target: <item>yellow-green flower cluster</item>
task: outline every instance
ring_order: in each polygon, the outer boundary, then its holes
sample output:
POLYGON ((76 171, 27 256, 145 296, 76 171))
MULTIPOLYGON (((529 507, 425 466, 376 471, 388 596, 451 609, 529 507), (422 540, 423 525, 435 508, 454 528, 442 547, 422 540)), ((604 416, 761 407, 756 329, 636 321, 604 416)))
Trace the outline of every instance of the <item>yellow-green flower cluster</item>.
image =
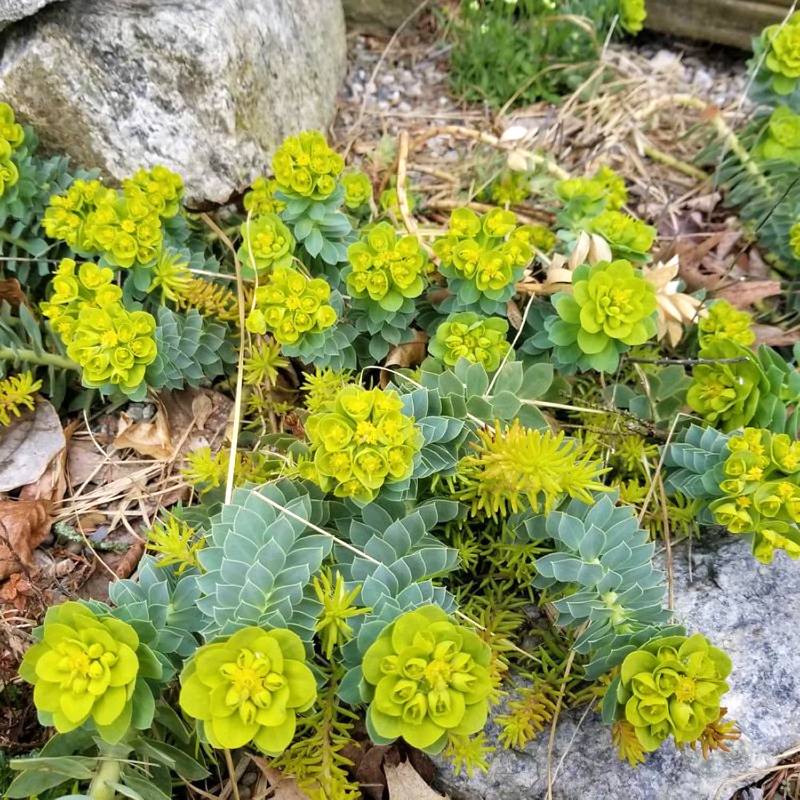
POLYGON ((198 721, 205 739, 216 749, 232 749, 251 743, 267 755, 276 756, 286 749, 295 735, 297 714, 313 706, 317 693, 316 681, 306 662, 305 649, 299 637, 288 629, 264 630, 255 626, 243 628, 231 636, 199 647, 180 675, 181 688, 179 702, 183 711, 198 721))
POLYGON ((620 24, 623 29, 629 33, 636 34, 642 30, 644 22, 647 16, 645 0, 620 0, 620 24))
POLYGON ((254 216, 265 214, 279 214, 285 207, 285 203, 275 197, 275 193, 278 189, 277 182, 260 175, 252 183, 249 190, 245 194, 243 200, 244 208, 254 216))
POLYGON ((788 95, 794 90, 800 77, 800 12, 795 12, 785 22, 769 26, 762 32, 762 41, 767 49, 764 66, 772 74, 771 85, 773 90, 780 95, 788 95))
POLYGON ((291 265, 295 244, 295 240, 288 228, 277 215, 269 213, 251 218, 240 226, 242 241, 239 251, 239 257, 245 270, 245 276, 251 278, 272 268, 291 265))
POLYGON ((601 165, 591 177, 583 177, 567 178, 556 183, 555 188, 557 194, 562 201, 567 202, 579 200, 589 203, 602 202, 605 209, 610 210, 618 210, 624 206, 628 198, 628 194, 624 179, 612 169, 606 165, 601 165))
POLYGON ((704 347, 716 339, 726 339, 746 347, 754 343, 756 337, 752 327, 752 317, 747 312, 737 309, 726 300, 719 300, 714 302, 709 306, 707 315, 699 319, 698 324, 700 343, 704 347))
POLYGON ((272 167, 278 187, 281 191, 314 199, 326 199, 336 190, 337 179, 344 167, 343 157, 329 147, 324 136, 321 132, 313 130, 302 132, 295 136, 287 137, 278 149, 272 159, 272 167))
POLYGON ((25 135, 22 126, 16 122, 13 109, 6 103, 0 103, 0 196, 19 181, 19 172, 17 166, 12 159, 15 151, 24 143, 25 135))
POLYGON ((52 195, 43 217, 42 226, 48 237, 63 240, 72 249, 78 251, 87 251, 91 249, 87 241, 85 230, 87 217, 96 207, 99 200, 114 194, 112 190, 108 189, 98 180, 75 179, 63 195, 52 195))
POLYGON ((162 230, 159 212, 150 204, 149 199, 143 192, 119 193, 111 191, 99 194, 96 206, 87 216, 84 228, 85 242, 89 250, 100 252, 110 264, 128 269, 136 264, 146 264, 155 260, 162 247, 162 230))
POLYGON ((110 383, 126 394, 134 393, 144 381, 146 367, 155 360, 157 353, 154 335, 156 323, 152 315, 143 311, 129 312, 119 303, 98 307, 87 307, 82 313, 67 345, 67 355, 81 366, 83 385, 98 388, 110 383))
POLYGON ((398 237, 392 225, 387 222, 380 222, 365 231, 359 241, 349 245, 347 253, 351 268, 346 275, 347 287, 353 297, 374 300, 386 311, 396 311, 402 306, 405 299, 418 297, 425 288, 424 276, 428 265, 428 260, 417 238, 409 235, 398 237))
POLYGON ((492 183, 489 194, 494 203, 501 206, 516 205, 524 202, 530 194, 530 179, 528 173, 509 170, 504 170, 492 183))
POLYGON ((368 176, 362 170, 351 170, 344 173, 341 178, 341 182, 345 192, 344 197, 345 206, 349 209, 355 210, 369 203, 372 198, 373 194, 372 184, 368 176))
POLYGON ((451 315, 439 325, 434 336, 429 343, 429 353, 447 366, 454 366, 461 357, 471 362, 480 364, 489 372, 495 371, 511 348, 507 338, 509 327, 507 320, 499 317, 485 317, 473 312, 463 312, 451 315))
POLYGON ((625 719, 634 727, 637 738, 645 751, 655 751, 670 734, 678 745, 696 741, 707 725, 719 719, 721 698, 729 688, 725 680, 731 671, 731 659, 721 650, 712 646, 704 636, 696 634, 692 636, 672 636, 655 639, 626 656, 620 668, 619 681, 616 688, 616 702, 623 710, 625 719))
POLYGON ((339 391, 328 403, 307 418, 306 427, 318 481, 324 490, 331 491, 338 497, 351 497, 361 502, 369 502, 375 497, 384 484, 405 480, 412 474, 414 457, 422 445, 422 433, 415 427, 413 419, 403 413, 402 401, 394 391, 368 390, 356 385, 348 385, 339 391))
POLYGON ((451 735, 469 736, 481 730, 486 722, 489 696, 492 690, 490 671, 491 651, 475 632, 452 622, 439 606, 428 605, 403 614, 384 630, 364 655, 362 667, 370 701, 367 717, 368 728, 384 740, 393 740, 401 736, 409 745, 434 753, 441 751, 451 735))
POLYGON ((793 441, 785 434, 774 434, 765 429, 746 428, 728 439, 729 455, 723 465, 724 480, 719 485, 725 496, 711 503, 710 508, 716 521, 735 534, 752 534, 753 555, 762 563, 771 563, 776 549, 784 549, 791 558, 800 558, 800 441, 793 441))
POLYGON ((41 311, 50 321, 53 329, 65 343, 69 344, 85 310, 116 305, 120 303, 122 295, 122 289, 113 282, 114 273, 109 267, 102 267, 90 262, 78 264, 72 259, 65 258, 61 260, 50 285, 52 292, 49 301, 40 304, 41 311))
POLYGON ((257 288, 255 294, 255 306, 248 316, 246 326, 249 331, 260 334, 271 332, 277 341, 283 344, 294 344, 305 334, 322 332, 336 323, 337 314, 329 302, 331 292, 329 284, 325 280, 318 278, 310 279, 295 269, 279 265, 272 271, 266 284, 257 288))
POLYGON ((64 194, 52 196, 43 218, 43 228, 49 237, 63 240, 73 249, 79 252, 97 252, 111 265, 124 268, 150 263, 156 259, 162 247, 161 215, 165 215, 179 205, 180 193, 174 184, 181 179, 164 168, 157 171, 158 179, 150 177, 156 170, 137 173, 125 190, 119 192, 106 188, 97 180, 88 181, 76 180, 64 194))
POLYGON ((653 244, 656 234, 655 228, 632 216, 618 210, 605 210, 588 222, 590 231, 603 237, 608 243, 615 257, 643 260, 653 244))
POLYGON ((148 170, 141 168, 129 178, 122 182, 123 192, 126 198, 135 198, 144 202, 157 213, 159 217, 166 219, 174 216, 178 213, 183 194, 184 184, 181 176, 162 165, 157 165, 148 170))
POLYGON ((38 710, 52 716, 52 723, 59 733, 66 733, 79 727, 90 719, 104 739, 115 742, 129 728, 132 712, 132 700, 140 666, 138 652, 141 645, 137 633, 130 625, 110 616, 100 617, 78 602, 67 602, 50 608, 45 617, 42 639, 26 652, 19 669, 20 676, 34 687, 34 702, 38 710))
POLYGON ((785 160, 800 164, 800 116, 787 107, 779 105, 772 113, 762 134, 753 152, 758 157, 769 160, 785 160))
POLYGON ((527 240, 531 232, 518 225, 515 214, 510 211, 496 208, 481 216, 467 207, 455 209, 451 214, 447 234, 438 238, 434 244, 434 251, 442 262, 441 270, 446 277, 452 277, 472 282, 480 293, 495 292, 509 286, 515 279, 515 274, 529 263, 534 253, 527 240))
POLYGON ((546 226, 541 224, 525 224, 516 229, 512 238, 509 243, 512 248, 519 243, 523 243, 544 253, 548 253, 552 251, 556 245, 557 239, 555 233, 546 226))

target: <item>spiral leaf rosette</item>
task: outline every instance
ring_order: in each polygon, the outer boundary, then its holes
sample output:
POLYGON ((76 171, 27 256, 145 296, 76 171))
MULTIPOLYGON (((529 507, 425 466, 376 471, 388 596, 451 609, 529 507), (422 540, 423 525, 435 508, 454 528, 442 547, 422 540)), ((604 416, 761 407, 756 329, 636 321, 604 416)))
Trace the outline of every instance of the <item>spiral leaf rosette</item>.
POLYGON ((299 637, 287 629, 265 630, 253 626, 242 629, 231 636, 200 647, 181 673, 180 705, 184 712, 199 721, 201 730, 210 744, 217 748, 231 749, 252 743, 266 754, 274 756, 284 751, 294 737, 296 726, 296 714, 309 709, 316 699, 317 690, 313 674, 305 662, 305 649, 299 637))
POLYGON ((439 606, 428 605, 404 614, 387 627, 365 653, 363 661, 363 674, 370 702, 367 718, 369 733, 375 741, 390 741, 400 737, 413 746, 431 753, 440 752, 450 735, 471 735, 481 730, 486 721, 491 683, 488 668, 491 656, 490 648, 472 631, 453 623, 439 606))
POLYGON ((69 732, 89 721, 93 722, 102 738, 111 742, 118 741, 131 725, 138 677, 160 678, 161 668, 150 650, 142 643, 133 627, 111 616, 99 616, 78 602, 66 602, 49 609, 41 630, 42 639, 27 651, 19 668, 19 675, 34 686, 34 702, 39 712, 43 712, 43 723, 53 725, 59 733, 69 732))

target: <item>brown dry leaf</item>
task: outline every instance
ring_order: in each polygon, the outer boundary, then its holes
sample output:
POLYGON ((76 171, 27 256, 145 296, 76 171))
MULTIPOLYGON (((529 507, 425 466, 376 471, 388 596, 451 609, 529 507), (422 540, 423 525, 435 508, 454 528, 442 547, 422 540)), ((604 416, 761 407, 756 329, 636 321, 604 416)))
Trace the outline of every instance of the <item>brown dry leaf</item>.
POLYGON ((726 300, 739 309, 745 309, 768 297, 779 295, 783 292, 779 281, 765 280, 754 280, 752 281, 741 281, 721 289, 713 291, 714 297, 726 300))
POLYGON ((206 389, 188 389, 178 392, 165 392, 159 395, 158 400, 166 415, 174 449, 173 457, 177 457, 201 447, 209 446, 216 451, 226 436, 226 430, 233 407, 233 401, 221 393, 206 389))
POLYGON ((152 420, 135 421, 127 414, 123 412, 120 416, 118 433, 114 440, 113 445, 117 450, 130 449, 141 455, 160 461, 166 461, 170 459, 174 449, 170 434, 169 422, 163 409, 159 409, 152 420))
POLYGON ((258 767, 267 783, 271 793, 267 796, 272 800, 310 800, 309 796, 299 788, 294 779, 285 776, 278 770, 270 766, 266 760, 257 756, 251 756, 251 758, 258 767))
POLYGON ((768 345, 772 347, 790 346, 800 341, 800 328, 788 330, 784 330, 776 326, 756 324, 751 326, 756 336, 754 345, 768 345))
POLYGON ((9 576, 7 580, 0 586, 0 605, 6 604, 12 606, 19 611, 23 611, 28 604, 28 598, 32 596, 33 592, 33 587, 28 578, 21 573, 15 572, 9 576))
POLYGON ((91 439, 81 438, 70 442, 67 455, 67 469, 69 480, 69 484, 72 489, 79 488, 88 481, 99 485, 104 482, 109 460, 91 439))
POLYGON ((22 486, 36 482, 41 478, 55 457, 59 455, 66 447, 66 440, 60 420, 54 408, 48 401, 39 399, 34 410, 26 412, 18 418, 14 418, 9 426, 0 428, 0 492, 7 492, 22 486))
POLYGON ((441 800, 445 797, 432 789, 422 778, 410 763, 406 761, 395 765, 386 764, 385 773, 390 800, 441 800))
MULTIPOLYGON (((418 366, 424 359, 427 352, 427 345, 428 335, 415 329, 413 341, 395 346, 388 354, 384 364, 386 368, 398 367, 402 368, 418 366)), ((391 377, 389 372, 381 372, 381 386, 385 386, 391 377)))
POLYGON ((50 503, 42 500, 0 500, 0 580, 17 571, 20 564, 28 568, 34 568, 33 552, 47 536, 51 526, 50 503))
POLYGON ((16 278, 9 278, 0 281, 0 302, 7 301, 13 310, 16 310, 20 305, 25 303, 26 299, 19 282, 16 278))

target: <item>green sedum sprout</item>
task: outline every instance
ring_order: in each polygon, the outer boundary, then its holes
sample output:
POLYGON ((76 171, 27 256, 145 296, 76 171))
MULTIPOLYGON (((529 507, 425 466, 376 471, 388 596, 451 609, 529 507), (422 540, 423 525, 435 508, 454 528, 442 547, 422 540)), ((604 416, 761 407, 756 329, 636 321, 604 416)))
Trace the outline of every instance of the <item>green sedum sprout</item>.
POLYGON ((791 440, 786 434, 774 434, 762 428, 746 428, 728 439, 729 455, 722 465, 724 478, 720 483, 720 489, 725 496, 711 502, 710 508, 715 521, 724 526, 733 534, 747 534, 751 536, 753 555, 763 563, 771 563, 776 549, 783 549, 792 559, 800 557, 800 458, 800 442, 791 440))
POLYGON ((306 334, 323 332, 336 322, 337 314, 329 302, 331 292, 329 284, 322 278, 310 279, 295 269, 283 266, 274 268, 266 284, 257 288, 255 294, 255 306, 248 316, 246 322, 247 329, 254 333, 263 334, 269 331, 280 344, 296 344, 306 334))
POLYGON ((553 305, 557 313, 546 321, 548 336, 554 346, 557 359, 566 366, 575 363, 582 371, 589 368, 604 372, 612 372, 618 368, 619 355, 631 346, 639 345, 653 338, 657 332, 657 306, 655 289, 628 260, 617 260, 578 267, 573 274, 572 295, 561 291, 553 297, 553 305))
POLYGON ((707 315, 698 319, 698 326, 700 342, 703 347, 718 339, 725 339, 746 347, 752 345, 755 341, 756 337, 752 327, 752 317, 747 312, 737 309, 726 300, 719 300, 714 302, 709 306, 707 315))
POLYGON ((251 280, 271 269, 291 266, 295 247, 295 240, 288 228, 276 214, 262 214, 243 223, 240 228, 242 239, 238 254, 243 267, 243 277, 251 280))
POLYGON ((603 471, 599 463, 593 460, 591 451, 581 449, 575 440, 565 439, 563 431, 558 433, 523 427, 516 418, 511 425, 503 430, 498 422, 494 427, 478 430, 474 452, 460 460, 457 473, 457 498, 471 504, 471 514, 483 513, 497 519, 528 508, 534 513, 548 513, 567 496, 588 503, 593 502, 592 491, 604 491, 604 485, 598 480, 603 471))
POLYGON ((492 686, 488 668, 491 660, 491 649, 473 631, 453 623, 439 606, 428 605, 406 613, 387 626, 363 656, 363 673, 370 703, 367 715, 368 728, 378 741, 402 738, 409 744, 430 753, 441 752, 451 735, 468 736, 483 729, 488 713, 488 699, 492 686))
POLYGON ((731 671, 731 659, 721 650, 712 646, 704 636, 697 634, 691 636, 670 636, 655 639, 626 656, 620 668, 619 681, 609 689, 618 706, 618 714, 634 727, 637 738, 646 752, 655 750, 671 735, 678 745, 698 740, 707 725, 716 721, 720 715, 720 700, 729 687, 725 680, 731 671))
POLYGON ((310 442, 317 482, 325 491, 332 491, 336 497, 351 497, 363 503, 372 501, 384 484, 407 480, 412 473, 414 457, 422 445, 422 433, 415 427, 413 419, 403 413, 402 401, 394 391, 368 390, 356 385, 347 385, 325 404, 309 416, 306 422, 306 432, 310 442))
POLYGON ((360 170, 351 170, 344 173, 341 178, 341 183, 344 188, 344 203, 347 208, 351 210, 356 210, 368 204, 371 200, 373 196, 372 184, 367 174, 360 170))
POLYGON ((200 730, 208 742, 216 748, 233 749, 251 743, 267 755, 276 756, 286 749, 294 737, 296 726, 296 716, 311 707, 316 699, 317 689, 313 674, 305 662, 306 654, 300 637, 287 629, 265 630, 252 626, 238 631, 231 636, 200 647, 181 672, 180 706, 186 714, 200 722, 200 730))
POLYGON ((764 65, 771 75, 771 86, 775 93, 781 95, 788 95, 796 88, 800 72, 800 12, 795 12, 783 23, 769 26, 762 31, 761 39, 767 50, 764 65))
POLYGON ((789 246, 791 251, 795 258, 800 259, 800 222, 796 222, 789 230, 789 246))
POLYGON ((398 311, 406 299, 416 298, 423 292, 425 285, 424 277, 428 266, 428 261, 417 238, 409 235, 398 237, 392 225, 387 222, 380 222, 366 230, 359 241, 349 245, 347 253, 351 268, 344 271, 347 287, 352 296, 359 299, 368 299, 376 303, 385 311, 398 311))
POLYGON ((513 352, 507 339, 509 324, 505 319, 498 317, 487 317, 471 312, 462 312, 451 315, 439 325, 434 336, 429 343, 429 354, 448 366, 453 367, 461 357, 471 362, 480 364, 489 372, 496 370, 509 351, 513 359, 513 352))
POLYGON ((315 199, 324 199, 330 196, 336 188, 337 180, 344 167, 343 157, 329 147, 323 134, 315 130, 301 132, 295 136, 287 137, 278 149, 272 159, 272 166, 278 189, 286 194, 315 199))
POLYGON ((19 669, 20 676, 34 687, 34 702, 38 710, 48 715, 59 734, 69 732, 91 720, 102 738, 112 742, 117 741, 130 726, 133 700, 137 678, 141 675, 140 658, 146 655, 148 663, 158 663, 129 624, 110 616, 99 616, 80 603, 66 602, 48 609, 41 631, 41 639, 26 652, 19 669))

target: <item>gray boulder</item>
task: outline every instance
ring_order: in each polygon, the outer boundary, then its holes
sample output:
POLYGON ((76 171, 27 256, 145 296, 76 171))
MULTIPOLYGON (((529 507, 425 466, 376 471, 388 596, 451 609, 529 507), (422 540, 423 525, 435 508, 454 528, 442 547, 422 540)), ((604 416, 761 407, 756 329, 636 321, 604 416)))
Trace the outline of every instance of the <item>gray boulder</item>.
POLYGON ((35 13, 54 0, 0 0, 0 31, 10 23, 31 15, 35 13))
MULTIPOLYGON (((691 632, 703 632, 732 656, 734 667, 725 701, 729 717, 738 720, 743 735, 728 754, 716 752, 707 761, 689 748, 679 751, 669 742, 634 770, 618 760, 607 729, 593 711, 579 724, 583 708, 562 715, 558 725, 553 757, 553 770, 558 766, 552 800, 728 800, 738 788, 753 782, 759 776, 751 771, 774 765, 778 755, 800 743, 800 565, 779 553, 770 567, 754 561, 746 541, 729 536, 705 538, 691 553, 679 547, 674 554, 675 613, 691 632)), ((441 786, 456 800, 540 800, 547 795, 547 730, 520 752, 498 748, 492 756, 488 774, 477 773, 472 779, 454 775, 449 766, 439 758, 441 786)), ((496 744, 497 726, 488 723, 488 737, 496 744)))
POLYGON ((348 24, 353 27, 373 33, 384 33, 394 31, 424 0, 342 0, 348 24))
POLYGON ((324 128, 332 120, 337 92, 346 64, 344 16, 339 0, 188 0, 179 3, 156 0, 72 0, 51 6, 24 23, 9 29, 0 61, 0 97, 12 104, 21 118, 33 124, 46 147, 67 154, 84 167, 98 167, 114 178, 122 178, 143 165, 162 163, 182 174, 187 184, 187 196, 192 203, 222 202, 264 170, 274 149, 285 136, 305 128, 324 128))

